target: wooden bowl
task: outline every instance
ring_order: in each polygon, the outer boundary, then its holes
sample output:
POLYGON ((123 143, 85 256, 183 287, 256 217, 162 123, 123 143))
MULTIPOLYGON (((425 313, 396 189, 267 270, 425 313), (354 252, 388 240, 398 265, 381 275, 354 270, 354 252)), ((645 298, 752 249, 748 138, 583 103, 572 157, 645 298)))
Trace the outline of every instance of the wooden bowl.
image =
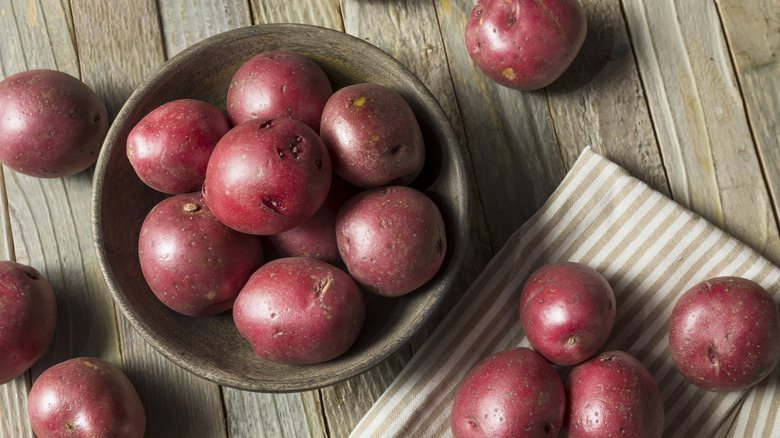
POLYGON ((446 116, 434 97, 408 69, 384 52, 364 41, 337 31, 305 25, 278 24, 254 26, 228 31, 198 43, 170 59, 132 94, 113 122, 97 162, 93 185, 92 212, 94 239, 100 267, 117 306, 144 339, 175 363, 193 373, 218 384, 239 389, 266 392, 289 392, 320 388, 354 377, 377 365, 407 344, 428 318, 447 292, 454 279, 465 252, 470 220, 470 200, 467 175, 458 141, 446 116), (426 140, 426 164, 422 174, 412 185, 428 194, 441 209, 447 229, 448 246, 445 261, 437 276, 421 288, 403 297, 390 299, 367 295, 367 322, 354 346, 345 355, 324 363, 294 366, 271 363, 260 358, 234 327, 230 311, 214 317, 196 318, 176 314, 157 300, 142 277, 137 250, 140 227, 148 211, 166 196, 147 187, 135 174, 126 156, 126 139, 129 132, 142 117, 161 104, 178 98, 193 98, 207 101, 224 110, 228 84, 238 67, 253 55, 270 50, 287 50, 302 53, 317 62, 330 78, 335 89, 351 83, 372 82, 392 87, 407 100, 418 118, 426 140))

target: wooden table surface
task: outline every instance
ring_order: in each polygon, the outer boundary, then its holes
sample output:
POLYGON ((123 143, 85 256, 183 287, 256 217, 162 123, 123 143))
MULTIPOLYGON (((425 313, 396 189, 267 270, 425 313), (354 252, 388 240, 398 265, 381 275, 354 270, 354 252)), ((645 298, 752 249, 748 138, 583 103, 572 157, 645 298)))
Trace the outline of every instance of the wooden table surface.
POLYGON ((284 22, 312 24, 337 29, 366 40, 391 54, 417 74, 439 100, 460 139, 470 174, 474 202, 470 246, 457 283, 431 322, 407 348, 369 372, 342 383, 316 391, 285 394, 252 393, 221 387, 183 371, 144 342, 115 308, 95 258, 90 220, 91 170, 61 179, 34 179, 3 168, 0 180, 1 257, 37 267, 50 281, 58 294, 58 328, 52 347, 27 374, 0 387, 0 438, 32 437, 26 410, 26 395, 33 380, 49 366, 75 356, 101 356, 123 368, 141 396, 148 416, 147 437, 346 437, 412 355, 420 343, 512 233, 545 202, 585 146, 589 145, 639 178, 753 247, 778 265, 780 259, 778 204, 780 193, 780 3, 776 0, 584 0, 589 26, 583 49, 568 71, 547 89, 531 92, 512 91, 489 82, 472 64, 463 43, 464 28, 473 0, 0 0, 0 78, 31 68, 59 69, 80 78, 100 95, 113 118, 134 89, 164 61, 190 45, 225 30, 255 24, 284 22))

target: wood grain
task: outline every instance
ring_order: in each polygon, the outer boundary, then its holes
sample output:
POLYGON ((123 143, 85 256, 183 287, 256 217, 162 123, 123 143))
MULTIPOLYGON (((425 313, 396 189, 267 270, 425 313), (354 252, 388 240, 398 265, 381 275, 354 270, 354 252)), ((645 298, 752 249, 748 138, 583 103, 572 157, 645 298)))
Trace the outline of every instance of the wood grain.
POLYGON ((780 240, 769 195, 762 179, 757 155, 750 135, 747 118, 725 41, 715 4, 710 2, 674 2, 670 0, 643 3, 636 0, 625 0, 623 4, 641 75, 670 183, 671 193, 675 200, 704 217, 775 261, 780 260, 780 240))
POLYGON ((340 8, 339 0, 298 0, 293 3, 288 0, 250 0, 254 24, 269 23, 293 23, 306 24, 325 27, 342 31, 344 30, 340 8))
POLYGON ((0 386, 0 407, 2 407, 2 418, 0 418, 0 437, 17 437, 24 438, 33 436, 33 432, 27 414, 27 396, 30 386, 28 372, 14 380, 0 386))
POLYGON ((252 393, 225 389, 225 405, 229 409, 228 418, 228 432, 231 437, 289 437, 293 438, 324 437, 328 436, 321 410, 318 391, 309 391, 297 393, 280 394, 252 393))
POLYGON ((588 23, 588 32, 579 53, 566 72, 546 89, 557 136, 567 169, 571 167, 585 146, 590 146, 597 152, 626 168, 630 173, 662 193, 669 195, 669 190, 644 93, 619 3, 611 0, 602 0, 583 3, 588 23))
POLYGON ((328 424, 328 429, 331 437, 345 437, 351 432, 366 412, 370 408, 408 362, 411 357, 411 350, 407 348, 392 356, 372 370, 340 384, 321 390, 323 399, 323 407, 328 424))
POLYGON ((234 28, 252 25, 252 18, 248 3, 244 1, 229 0, 207 1, 161 0, 158 4, 166 58, 170 58, 186 48, 209 37, 234 28))
MULTIPOLYGON (((97 356, 116 363, 120 362, 115 318, 113 303, 106 292, 92 249, 89 211, 91 182, 90 172, 59 179, 36 179, 19 174, 6 168, 4 172, 4 191, 7 202, 5 230, 10 232, 5 241, 13 244, 13 253, 7 257, 37 268, 52 285, 57 295, 58 309, 58 323, 54 340, 44 356, 31 369, 32 380, 49 366, 75 356, 97 356)), ((80 77, 68 2, 50 1, 14 2, 0 3, 0 33, 4 36, 0 56, 4 76, 34 68, 56 69, 80 77)), ((13 436, 32 436, 26 413, 26 391, 29 387, 29 375, 2 387, 2 397, 9 402, 9 412, 0 417, 0 430, 14 431, 13 436)))
POLYGON ((777 198, 780 194, 780 114, 780 46, 780 2, 772 0, 759 0, 747 2, 725 0, 717 3, 729 46, 749 118, 749 122, 759 155, 774 203, 775 217, 780 216, 777 198))
POLYGON ((43 68, 53 69, 65 72, 75 77, 80 77, 79 68, 68 2, 59 0, 2 0, 0 4, 0 30, 3 36, 3 44, 0 44, 0 60, 2 60, 2 72, 4 76, 30 69, 43 68))

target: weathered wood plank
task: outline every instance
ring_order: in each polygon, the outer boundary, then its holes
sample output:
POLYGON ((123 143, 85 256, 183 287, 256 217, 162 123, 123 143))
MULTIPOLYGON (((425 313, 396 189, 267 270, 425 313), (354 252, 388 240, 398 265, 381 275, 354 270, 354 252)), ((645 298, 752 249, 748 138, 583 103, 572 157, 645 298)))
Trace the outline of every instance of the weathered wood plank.
POLYGON ((67 1, 57 0, 2 0, 0 4, 0 30, 3 36, 3 43, 0 47, 0 57, 4 77, 20 71, 39 68, 53 69, 65 72, 75 77, 80 77, 69 6, 67 1))
POLYGON ((632 174, 662 193, 669 195, 669 189, 640 79, 619 2, 611 0, 595 0, 583 3, 588 23, 588 32, 582 48, 572 64, 560 78, 547 87, 547 95, 566 167, 570 168, 584 147, 589 145, 596 151, 624 167, 632 174))
POLYGON ((772 207, 751 136, 743 103, 714 2, 688 2, 623 0, 627 22, 668 176, 672 195, 677 201, 703 216, 776 262, 780 260, 780 241, 772 207))
POLYGON ((343 31, 343 24, 340 9, 339 0, 299 0, 295 2, 284 0, 250 0, 254 24, 271 23, 294 23, 314 25, 343 31))
MULTIPOLYGON (((96 0, 73 1, 73 16, 83 77, 106 102, 111 116, 115 116, 132 91, 164 61, 163 41, 156 2, 127 0, 107 2, 96 0)), ((219 387, 182 370, 143 341, 124 317, 120 317, 118 331, 121 338, 124 370, 138 391, 148 414, 146 437, 188 436, 225 436, 225 429, 219 387)))
POLYGON ((162 0, 158 2, 162 27, 163 39, 167 59, 172 57, 184 49, 206 38, 234 28, 247 26, 253 24, 249 4, 245 1, 230 0, 208 1, 162 0))
POLYGON ((392 382, 411 358, 411 349, 405 348, 382 363, 375 368, 354 378, 321 390, 323 399, 323 407, 325 411, 330 437, 346 437, 350 433, 365 414, 392 382))
POLYGON ((780 206, 778 202, 780 195, 780 3, 772 0, 734 1, 730 0, 717 2, 733 60, 736 66, 737 75, 748 112, 750 124, 774 202, 775 215, 780 218, 780 206))
MULTIPOLYGON (((92 249, 89 211, 91 180, 89 171, 71 177, 55 179, 37 179, 18 174, 6 168, 3 173, 3 191, 7 202, 3 223, 6 257, 30 265, 41 271, 56 290, 58 305, 58 325, 52 345, 29 374, 1 387, 4 411, 0 421, 0 435, 19 437, 33 436, 26 413, 26 399, 30 377, 34 378, 51 365, 75 356, 96 356, 118 363, 119 354, 113 303, 107 294, 92 249)), ((80 78, 68 3, 57 1, 2 1, 0 5, 0 57, 3 77, 28 69, 43 68, 59 70, 80 78)))
POLYGON ((228 419, 228 432, 231 437, 256 437, 261 438, 288 437, 293 438, 328 437, 321 411, 318 391, 308 391, 299 393, 279 394, 251 393, 234 390, 224 390, 225 404, 229 408, 228 419))
POLYGON ((27 416, 27 395, 30 386, 29 379, 29 371, 16 379, 1 386, 0 387, 0 406, 2 406, 3 417, 0 421, 0 437, 33 437, 33 432, 27 416))

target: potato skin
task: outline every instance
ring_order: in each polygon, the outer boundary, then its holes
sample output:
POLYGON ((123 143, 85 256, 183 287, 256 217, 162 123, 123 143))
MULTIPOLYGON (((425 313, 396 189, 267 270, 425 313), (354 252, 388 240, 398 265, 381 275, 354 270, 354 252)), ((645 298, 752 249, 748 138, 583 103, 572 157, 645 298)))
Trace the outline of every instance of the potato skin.
POLYGON ((465 41, 468 52, 477 67, 498 84, 518 90, 535 90, 549 85, 567 69, 578 53, 584 41, 587 31, 586 17, 579 0, 480 0, 472 10, 466 26, 465 41))
POLYGON ((588 437, 622 436, 638 438, 659 438, 663 436, 664 422, 664 411, 660 392, 651 375, 638 360, 628 353, 618 350, 603 353, 572 368, 566 379, 565 386, 567 403, 563 435, 571 438, 588 437))
POLYGON ((669 326, 669 342, 671 356, 679 372, 691 383, 709 391, 735 391, 753 386, 770 374, 780 359, 780 319, 776 302, 766 290, 755 282, 744 278, 727 276, 709 279, 695 285, 679 297, 672 311, 669 326))
POLYGON ((520 347, 500 351, 482 360, 472 368, 459 385, 454 398, 451 415, 451 429, 455 438, 498 437, 556 437, 561 428, 566 405, 563 383, 553 366, 531 349, 520 347))
POLYGON ((182 194, 201 190, 210 156, 217 143, 230 128, 227 118, 218 108, 206 102, 194 99, 178 99, 161 105, 142 118, 129 133, 126 144, 126 152, 129 160, 136 173, 143 182, 154 189, 167 194, 182 194))
POLYGON ((267 237, 277 256, 286 257, 301 256, 318 258, 331 264, 338 266, 343 264, 338 249, 336 235, 336 220, 339 210, 348 199, 359 192, 358 188, 346 182, 337 175, 333 175, 330 189, 328 195, 319 210, 310 218, 300 225, 290 230, 267 237))
POLYGON ((543 356, 556 365, 569 366, 583 362, 594 355, 606 342, 614 325, 616 313, 616 301, 612 288, 599 272, 584 264, 564 261, 545 265, 536 270, 526 281, 521 291, 520 317, 521 323, 531 345, 543 356))
POLYGON ((84 83, 66 73, 53 70, 40 69, 25 71, 11 75, 0 82, 0 161, 17 172, 31 176, 45 178, 64 177, 83 171, 96 161, 109 125, 107 110, 100 98, 84 83))
POLYGON ((361 286, 378 295, 393 297, 404 295, 418 288, 435 276, 443 262, 447 246, 444 221, 435 203, 422 192, 407 186, 390 186, 361 192, 346 202, 339 212, 336 222, 336 233, 339 252, 350 274, 361 286))
POLYGON ((302 122, 287 118, 263 118, 250 120, 233 128, 219 141, 208 163, 203 191, 204 199, 213 213, 226 225, 244 233, 263 235, 273 235, 292 229, 308 219, 320 208, 328 193, 332 177, 331 161, 327 151, 318 135, 302 122))
POLYGON ((238 296, 233 311, 234 320, 239 331, 250 343, 257 354, 268 361, 286 364, 302 364, 319 363, 333 359, 345 353, 357 339, 365 320, 365 306, 363 296, 354 280, 345 272, 321 260, 309 257, 285 257, 268 262, 254 273, 238 296))
POLYGON ((121 370, 109 362, 97 358, 87 357, 79 357, 64 361, 49 368, 40 375, 33 385, 28 398, 28 413, 33 430, 39 438, 88 437, 139 438, 145 434, 146 417, 143 405, 133 385, 121 370))
POLYGON ((264 261, 263 246, 259 236, 240 233, 222 224, 212 213, 204 201, 200 192, 172 196, 161 201, 149 212, 142 225, 138 246, 142 272, 153 293, 169 308, 184 315, 197 317, 217 314, 231 309, 236 297, 250 276, 264 261))
POLYGON ((52 341, 56 329, 57 311, 56 297, 52 286, 36 269, 26 265, 9 261, 0 261, 0 384, 6 383, 21 375, 42 356, 52 341))
POLYGON ((303 122, 315 131, 319 132, 322 112, 326 102, 333 92, 330 82, 324 71, 312 60, 304 55, 288 51, 273 51, 256 55, 244 63, 236 72, 229 86, 227 96, 227 112, 233 127, 253 118, 278 117, 290 117, 303 122))
POLYGON ((327 102, 322 115, 321 136, 331 155, 334 172, 352 184, 364 188, 373 188, 391 185, 408 185, 421 173, 425 159, 425 145, 419 124, 411 108, 401 95, 388 87, 371 83, 360 83, 344 87, 335 92, 327 102))

